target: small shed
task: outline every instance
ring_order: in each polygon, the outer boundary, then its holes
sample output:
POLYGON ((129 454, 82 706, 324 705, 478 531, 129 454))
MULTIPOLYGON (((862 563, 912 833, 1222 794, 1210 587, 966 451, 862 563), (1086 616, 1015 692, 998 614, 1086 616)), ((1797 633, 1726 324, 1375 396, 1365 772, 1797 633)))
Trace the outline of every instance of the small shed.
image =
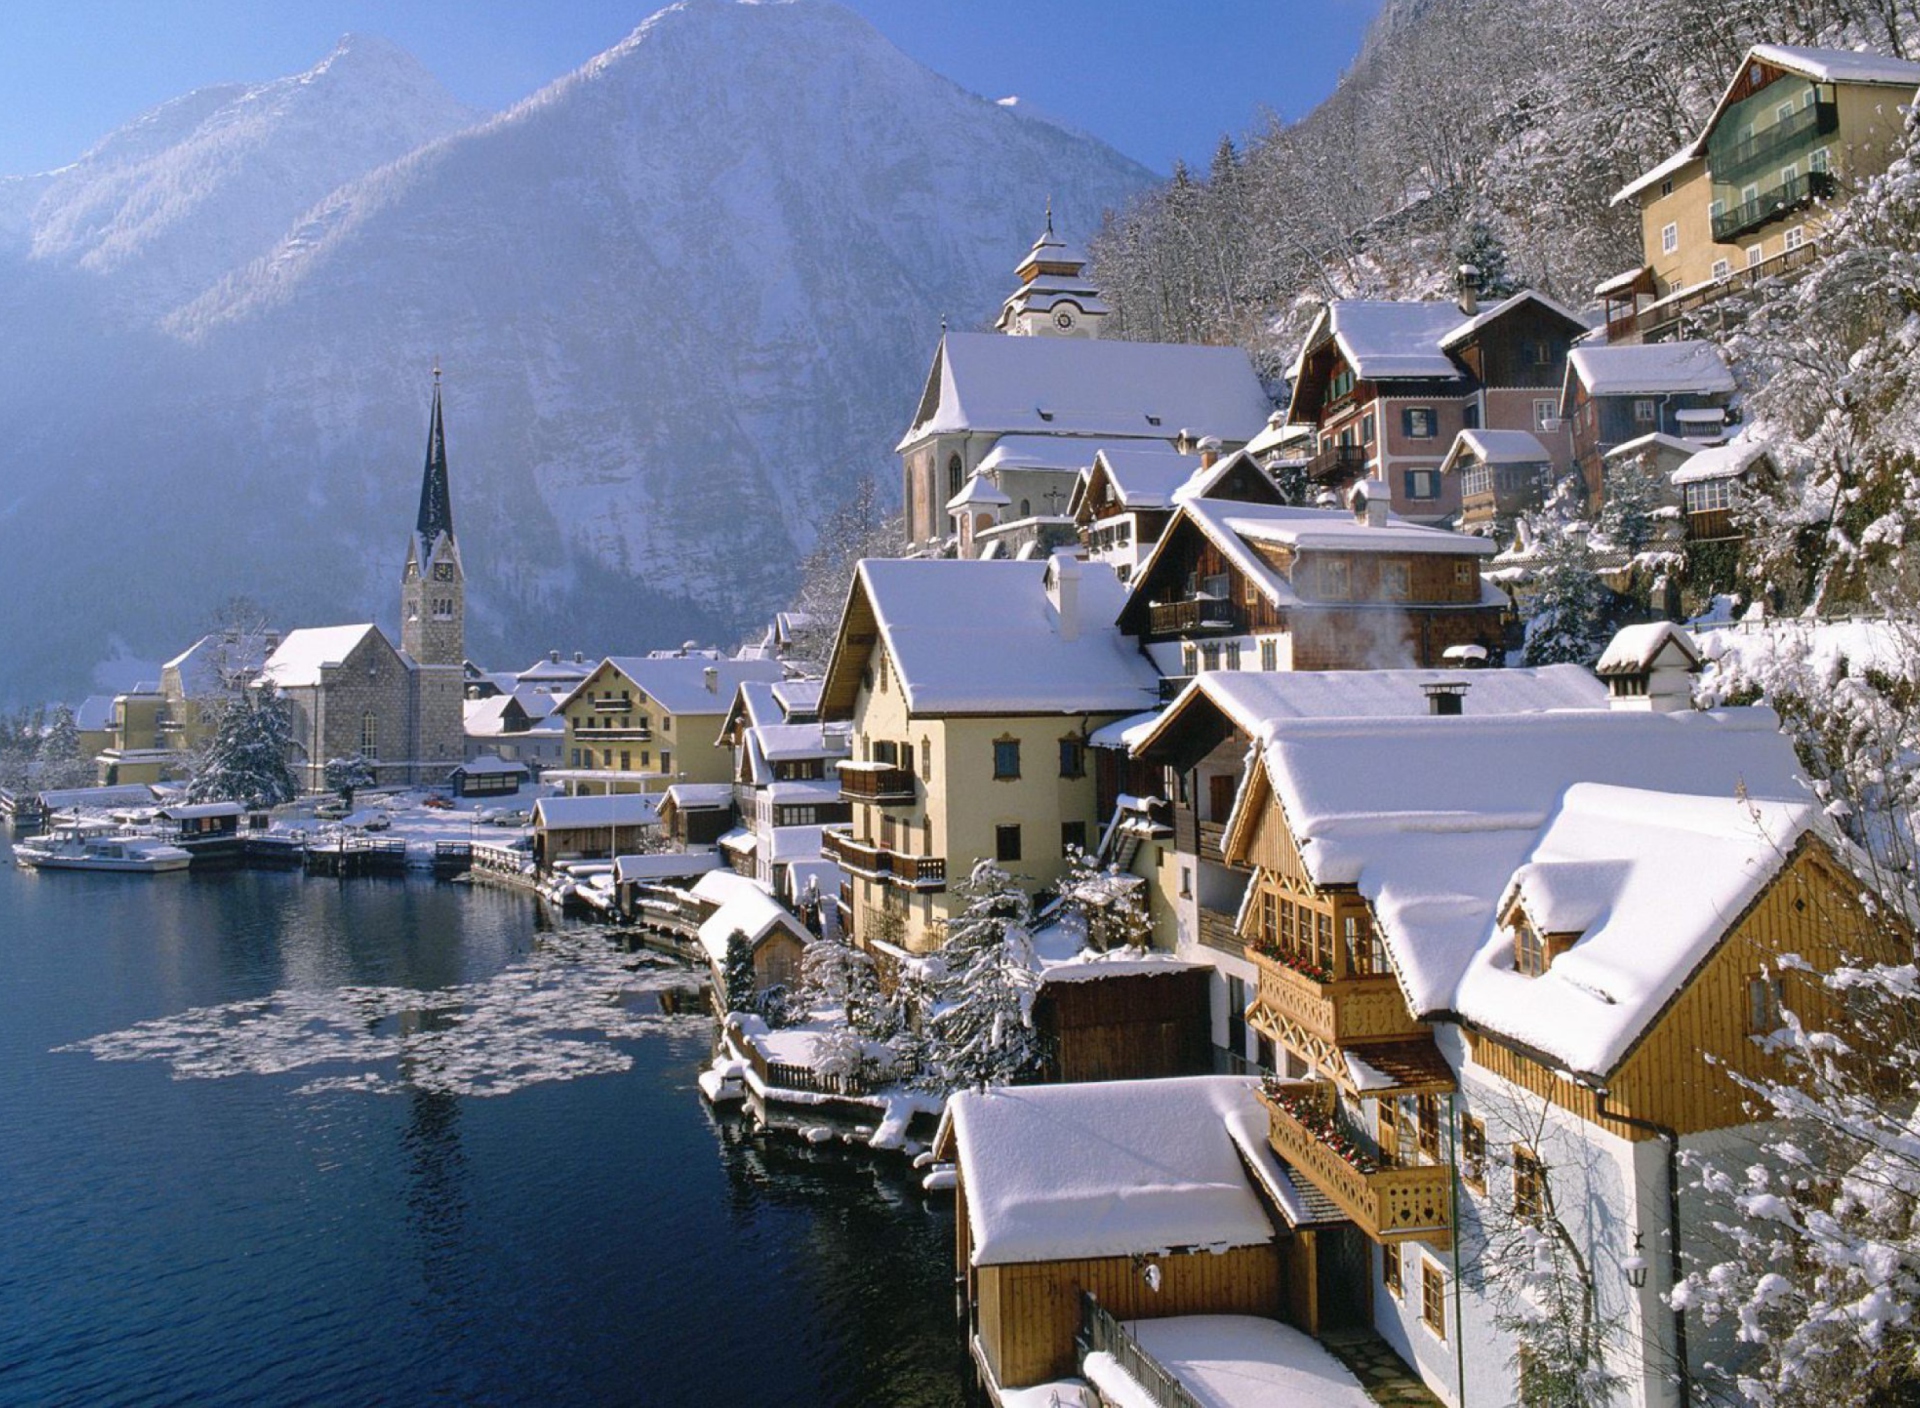
POLYGON ((697 935, 713 971, 716 1001, 726 1003, 728 947, 735 933, 743 935, 748 945, 754 973, 754 992, 756 996, 778 986, 792 990, 800 979, 802 951, 811 936, 802 924, 770 895, 756 886, 744 885, 734 889, 729 896, 701 925, 697 935))
POLYGON ((196 804, 171 805, 160 809, 154 814, 157 820, 169 824, 180 839, 205 840, 237 836, 242 816, 248 811, 241 802, 211 802, 196 804))
POLYGON ((530 772, 527 764, 492 756, 481 756, 469 760, 451 771, 450 778, 455 795, 465 797, 516 795, 529 778, 530 772))
POLYGON ((533 837, 536 862, 544 870, 564 860, 601 859, 642 851, 644 840, 657 830, 660 797, 650 794, 618 793, 610 795, 573 797, 546 797, 536 802, 533 812, 533 837))

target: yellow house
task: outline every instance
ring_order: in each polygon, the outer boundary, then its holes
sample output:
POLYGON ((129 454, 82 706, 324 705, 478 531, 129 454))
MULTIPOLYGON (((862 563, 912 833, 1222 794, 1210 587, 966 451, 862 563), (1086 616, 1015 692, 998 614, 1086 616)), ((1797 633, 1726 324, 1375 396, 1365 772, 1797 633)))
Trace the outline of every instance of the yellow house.
POLYGON ((555 711, 564 721, 563 766, 545 772, 546 779, 561 782, 574 794, 662 791, 675 783, 724 783, 732 781, 732 749, 715 743, 738 687, 744 681, 779 682, 785 670, 778 660, 739 660, 689 655, 607 657, 562 699, 555 711))
POLYGON ((1750 49, 1701 133, 1688 145, 1617 192, 1611 203, 1636 202, 1641 218, 1645 262, 1595 289, 1608 308, 1609 341, 1669 336, 1679 319, 1760 276, 1799 265, 1836 204, 1887 166, 1902 128, 1901 108, 1920 86, 1920 63, 1870 53, 1764 44, 1750 49))
POLYGON ((821 720, 852 722, 852 759, 841 764, 842 795, 854 804, 852 823, 825 833, 825 851, 852 877, 841 891, 842 923, 863 947, 884 941, 920 953, 937 947, 958 903, 951 886, 981 860, 993 861, 1035 890, 1060 878, 1070 849, 1095 847, 1101 826, 1087 738, 1099 726, 1154 704, 1159 680, 1148 660, 1114 627, 1125 593, 1112 568, 1059 554, 1049 561, 959 560, 863 561, 851 586, 821 695, 821 720))
POLYGON ((165 696, 152 684, 142 683, 133 690, 113 697, 108 746, 97 755, 96 768, 101 785, 142 784, 172 779, 183 769, 186 756, 175 748, 166 728, 168 721, 165 696))

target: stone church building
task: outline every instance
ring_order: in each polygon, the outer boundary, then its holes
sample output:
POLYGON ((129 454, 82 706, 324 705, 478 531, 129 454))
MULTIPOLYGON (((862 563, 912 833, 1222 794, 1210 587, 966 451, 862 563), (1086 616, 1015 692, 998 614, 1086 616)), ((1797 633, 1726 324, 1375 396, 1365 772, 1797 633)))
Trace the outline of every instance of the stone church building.
POLYGON ((415 528, 409 536, 401 580, 401 640, 398 648, 372 623, 292 630, 265 663, 262 676, 276 685, 294 713, 294 773, 307 790, 324 790, 327 762, 355 756, 369 764, 379 785, 439 782, 463 760, 464 640, 465 577, 453 525, 439 376, 435 371, 428 447, 415 528))

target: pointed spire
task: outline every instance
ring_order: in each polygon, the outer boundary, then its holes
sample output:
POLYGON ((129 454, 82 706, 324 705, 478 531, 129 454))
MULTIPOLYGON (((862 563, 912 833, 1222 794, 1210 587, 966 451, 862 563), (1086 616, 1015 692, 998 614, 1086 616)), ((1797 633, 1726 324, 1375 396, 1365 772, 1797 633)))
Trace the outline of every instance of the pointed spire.
POLYGON ((1045 232, 1048 237, 1053 236, 1053 218, 1051 200, 1051 194, 1046 197, 1045 218, 1045 232))
POLYGON ((422 559, 430 555, 442 534, 451 536, 453 529, 449 475, 445 450, 439 366, 437 358, 433 368, 433 387, 429 439, 423 477, 416 530, 420 538, 422 559))

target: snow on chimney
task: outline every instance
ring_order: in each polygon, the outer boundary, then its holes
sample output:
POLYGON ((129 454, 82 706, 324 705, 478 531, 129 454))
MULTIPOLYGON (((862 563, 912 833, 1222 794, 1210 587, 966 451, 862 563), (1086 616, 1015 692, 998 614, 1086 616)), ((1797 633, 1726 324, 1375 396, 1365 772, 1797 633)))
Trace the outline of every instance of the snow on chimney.
POLYGON ((1048 597, 1057 614, 1059 637, 1064 642, 1076 641, 1079 631, 1079 593, 1081 565, 1071 550, 1057 550, 1051 558, 1046 578, 1048 597))
POLYGON ((1355 484, 1349 493, 1348 503, 1357 522, 1373 528, 1386 526, 1390 502, 1390 492, 1385 482, 1378 479, 1368 479, 1355 484))
POLYGON ((1477 313, 1480 270, 1472 264, 1461 264, 1457 271, 1458 306, 1464 315, 1471 317, 1477 313))
POLYGON ((1217 436, 1207 435, 1198 442, 1198 449, 1202 468, 1210 468, 1219 460, 1223 442, 1217 436))
POLYGON ((573 655, 573 661, 577 664, 583 664, 585 661, 584 652, 576 650, 573 655))
POLYGON ((705 687, 708 693, 717 695, 718 687, 718 668, 708 667, 703 670, 703 679, 705 687))
POLYGON ((561 657, 561 653, 557 648, 549 652, 550 663, 559 664, 561 657))

